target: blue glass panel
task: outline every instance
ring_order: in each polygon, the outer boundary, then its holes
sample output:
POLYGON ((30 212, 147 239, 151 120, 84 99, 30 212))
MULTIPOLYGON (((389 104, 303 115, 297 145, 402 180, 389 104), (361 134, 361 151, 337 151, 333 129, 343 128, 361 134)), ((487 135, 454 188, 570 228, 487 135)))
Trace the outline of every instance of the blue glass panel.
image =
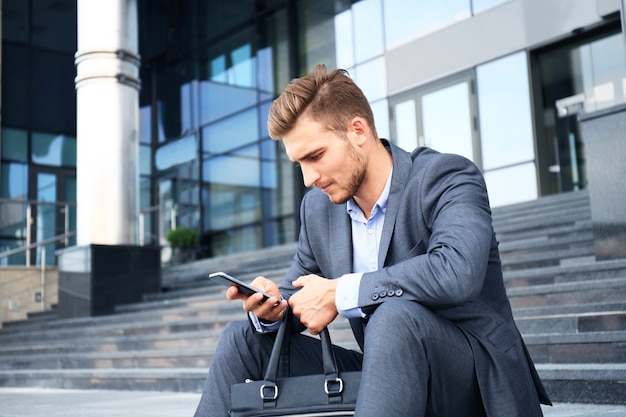
POLYGON ((221 121, 208 126, 203 131, 203 151, 215 154, 229 151, 258 140, 258 128, 259 124, 258 117, 258 112, 255 107, 250 110, 240 113, 221 121))
POLYGON ((151 147, 146 145, 140 145, 140 174, 143 175, 151 175, 151 147))
POLYGON ((151 116, 152 106, 145 106, 140 108, 139 114, 140 122, 140 142, 143 143, 150 144, 152 139, 151 138, 152 129, 151 120, 151 116))
POLYGON ((26 131, 17 129, 2 128, 2 135, 0 155, 4 160, 10 160, 24 162, 28 162, 27 146, 28 148, 28 135, 26 131))
POLYGON ((200 94, 200 123, 203 124, 209 123, 257 104, 257 94, 255 90, 251 89, 204 81, 199 84, 200 94))
POLYGON ((165 170, 184 163, 194 160, 197 156, 197 141, 195 135, 190 135, 162 146, 157 149, 155 157, 155 165, 158 170, 165 170))
POLYGON ((2 163, 1 167, 0 184, 0 197, 14 199, 27 199, 28 185, 28 167, 26 164, 12 163, 2 163))
POLYGON ((530 90, 527 69, 527 62, 525 53, 521 52, 477 67, 476 72, 479 111, 483 169, 487 170, 495 168, 534 160, 534 142, 530 98, 530 90))
POLYGON ((57 166, 76 167, 76 138, 71 136, 35 132, 32 135, 32 161, 38 164, 53 166, 57 166))

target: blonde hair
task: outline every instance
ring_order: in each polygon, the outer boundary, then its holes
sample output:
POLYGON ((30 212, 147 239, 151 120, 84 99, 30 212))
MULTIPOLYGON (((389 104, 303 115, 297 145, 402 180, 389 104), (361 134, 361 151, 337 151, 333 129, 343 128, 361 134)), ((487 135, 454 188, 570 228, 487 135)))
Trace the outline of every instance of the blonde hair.
POLYGON ((314 120, 322 124, 327 129, 345 138, 348 125, 354 117, 361 117, 366 120, 374 137, 377 138, 372 110, 364 94, 343 69, 337 69, 328 73, 324 64, 315 65, 315 70, 306 76, 292 80, 277 99, 272 104, 268 117, 268 129, 270 137, 277 140, 283 138, 294 126, 300 116, 306 112, 314 120))

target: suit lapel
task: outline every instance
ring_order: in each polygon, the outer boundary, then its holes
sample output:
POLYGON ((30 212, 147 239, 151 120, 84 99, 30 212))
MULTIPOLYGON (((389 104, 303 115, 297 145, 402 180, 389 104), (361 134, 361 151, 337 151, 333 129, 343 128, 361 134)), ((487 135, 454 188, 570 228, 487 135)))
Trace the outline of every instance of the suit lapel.
POLYGON ((390 144, 391 152, 393 160, 393 169, 391 186, 385 214, 385 218, 380 243, 378 257, 378 268, 383 269, 393 234, 400 205, 409 173, 412 165, 412 161, 410 155, 402 149, 390 144))
POLYGON ((350 218, 346 210, 346 204, 340 204, 330 206, 331 212, 329 226, 329 244, 331 264, 332 269, 330 278, 335 278, 348 273, 352 273, 353 263, 353 252, 351 226, 350 218))

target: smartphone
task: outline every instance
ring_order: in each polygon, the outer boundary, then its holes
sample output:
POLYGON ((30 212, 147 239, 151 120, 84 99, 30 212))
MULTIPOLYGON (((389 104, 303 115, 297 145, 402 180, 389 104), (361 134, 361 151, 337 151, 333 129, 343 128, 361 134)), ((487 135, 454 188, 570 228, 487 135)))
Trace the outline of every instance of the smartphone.
POLYGON ((217 272, 209 274, 209 278, 213 281, 221 284, 227 286, 235 285, 238 289, 239 293, 249 296, 255 293, 259 293, 263 294, 263 302, 272 297, 271 295, 261 290, 243 282, 223 272, 217 272))

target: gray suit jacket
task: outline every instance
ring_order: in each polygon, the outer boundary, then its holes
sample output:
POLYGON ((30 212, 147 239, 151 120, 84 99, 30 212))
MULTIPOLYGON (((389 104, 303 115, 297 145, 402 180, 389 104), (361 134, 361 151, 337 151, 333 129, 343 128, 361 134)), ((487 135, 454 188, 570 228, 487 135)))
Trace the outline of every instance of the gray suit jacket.
MULTIPOLYGON (((497 242, 492 227, 490 206, 482 174, 472 162, 460 156, 440 153, 427 148, 418 148, 410 154, 384 140, 392 155, 394 169, 381 240, 377 271, 363 274, 359 292, 359 306, 365 313, 374 313, 377 306, 390 298, 377 296, 381 291, 402 288, 401 297, 420 303, 452 322, 465 332, 473 348, 478 378, 485 407, 490 416, 531 416, 529 404, 536 404, 537 396, 544 404, 550 401, 537 374, 513 318, 503 281, 497 242)), ((331 279, 352 272, 351 223, 344 204, 335 205, 318 189, 306 193, 301 205, 301 231, 294 261, 281 286, 281 292, 287 297, 296 291, 290 282, 302 275, 317 274, 331 279)), ((363 325, 360 319, 351 319, 351 325, 359 345, 363 343, 363 325)))

